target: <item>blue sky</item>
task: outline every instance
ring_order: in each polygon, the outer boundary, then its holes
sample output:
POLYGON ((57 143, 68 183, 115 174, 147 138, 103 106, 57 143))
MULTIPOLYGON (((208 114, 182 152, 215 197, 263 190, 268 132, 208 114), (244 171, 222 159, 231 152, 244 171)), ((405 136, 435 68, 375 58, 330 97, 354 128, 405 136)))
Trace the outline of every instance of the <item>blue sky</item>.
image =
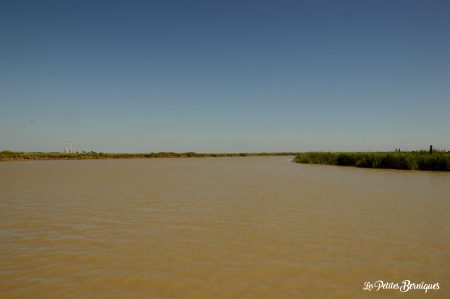
POLYGON ((78 150, 113 152, 191 151, 204 152, 238 152, 334 150, 355 151, 427 148, 429 144, 450 150, 450 1, 186 1, 0 1, 0 150, 61 151, 67 139, 72 141, 78 150))

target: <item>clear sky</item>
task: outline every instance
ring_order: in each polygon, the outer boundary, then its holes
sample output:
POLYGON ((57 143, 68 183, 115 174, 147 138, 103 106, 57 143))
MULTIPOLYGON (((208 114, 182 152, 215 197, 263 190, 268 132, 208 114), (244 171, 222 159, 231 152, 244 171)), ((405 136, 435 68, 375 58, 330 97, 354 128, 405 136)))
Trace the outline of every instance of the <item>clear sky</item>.
POLYGON ((12 1, 0 1, 0 150, 47 151, 62 151, 66 140, 72 141, 78 150, 113 152, 192 151, 203 152, 239 152, 332 150, 357 151, 425 148, 429 145, 450 150, 450 1, 429 0, 349 1, 169 1, 12 1))

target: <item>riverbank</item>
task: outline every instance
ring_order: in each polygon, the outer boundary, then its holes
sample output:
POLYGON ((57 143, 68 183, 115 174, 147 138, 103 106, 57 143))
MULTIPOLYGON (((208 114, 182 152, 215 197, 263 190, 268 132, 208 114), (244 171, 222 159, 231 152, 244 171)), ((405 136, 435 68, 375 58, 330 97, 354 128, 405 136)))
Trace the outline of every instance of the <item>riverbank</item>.
POLYGON ((431 153, 424 151, 416 152, 352 152, 312 152, 297 154, 293 162, 311 164, 321 164, 345 166, 351 166, 367 168, 382 168, 391 169, 414 170, 443 171, 450 171, 450 152, 435 152, 431 153))
POLYGON ((262 156, 293 156, 299 153, 288 152, 272 153, 204 153, 186 152, 182 153, 168 152, 146 153, 101 153, 93 152, 71 153, 47 152, 24 152, 4 151, 0 151, 0 161, 33 160, 74 160, 97 159, 133 159, 156 158, 192 158, 215 157, 239 157, 262 156))

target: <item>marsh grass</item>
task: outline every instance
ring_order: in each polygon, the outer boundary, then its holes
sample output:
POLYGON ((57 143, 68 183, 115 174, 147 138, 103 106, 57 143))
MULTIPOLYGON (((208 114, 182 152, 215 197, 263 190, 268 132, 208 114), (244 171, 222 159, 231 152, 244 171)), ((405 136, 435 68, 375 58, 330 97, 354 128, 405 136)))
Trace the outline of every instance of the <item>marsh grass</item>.
POLYGON ((353 166, 367 168, 386 168, 393 169, 416 170, 450 171, 450 152, 437 152, 429 153, 424 150, 419 152, 333 152, 311 152, 298 154, 293 160, 298 163, 336 165, 345 166, 353 166))

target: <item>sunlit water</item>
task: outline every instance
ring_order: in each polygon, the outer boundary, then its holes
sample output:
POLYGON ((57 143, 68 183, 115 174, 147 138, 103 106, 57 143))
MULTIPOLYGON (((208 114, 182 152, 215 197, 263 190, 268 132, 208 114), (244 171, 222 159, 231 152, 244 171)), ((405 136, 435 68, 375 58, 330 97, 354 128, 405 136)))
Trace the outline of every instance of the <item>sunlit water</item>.
POLYGON ((0 164, 0 298, 315 298, 352 298, 383 297, 450 298, 450 174, 294 164, 291 157, 231 158, 5 162, 0 164), (440 282, 440 291, 413 291, 403 294, 397 290, 363 291, 364 282, 380 280, 398 282, 407 279, 417 282, 440 282))

